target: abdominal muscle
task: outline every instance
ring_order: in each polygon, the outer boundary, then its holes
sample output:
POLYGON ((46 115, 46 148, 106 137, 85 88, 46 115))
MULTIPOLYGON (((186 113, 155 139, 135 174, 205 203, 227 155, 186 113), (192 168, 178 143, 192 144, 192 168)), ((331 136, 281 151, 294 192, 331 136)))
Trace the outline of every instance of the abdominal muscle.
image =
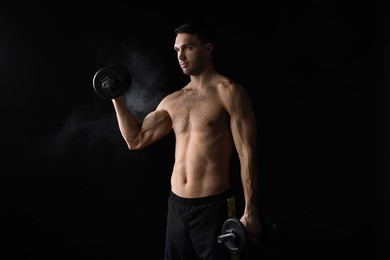
POLYGON ((172 192, 181 197, 186 198, 199 198, 214 195, 220 193, 229 189, 231 185, 230 182, 230 160, 232 152, 232 141, 226 136, 222 136, 209 138, 201 133, 194 133, 193 131, 192 136, 188 134, 176 136, 176 143, 175 162, 171 178, 171 186, 172 192))

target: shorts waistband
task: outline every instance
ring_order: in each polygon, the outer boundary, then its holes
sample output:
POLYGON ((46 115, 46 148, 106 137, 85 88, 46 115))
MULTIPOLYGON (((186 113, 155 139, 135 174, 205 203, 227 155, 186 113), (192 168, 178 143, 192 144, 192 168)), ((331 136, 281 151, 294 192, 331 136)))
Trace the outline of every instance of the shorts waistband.
POLYGON ((221 193, 209 196, 197 198, 184 198, 177 195, 171 191, 169 197, 174 200, 180 203, 188 205, 199 205, 206 204, 218 201, 232 197, 234 194, 232 188, 229 189, 221 193))

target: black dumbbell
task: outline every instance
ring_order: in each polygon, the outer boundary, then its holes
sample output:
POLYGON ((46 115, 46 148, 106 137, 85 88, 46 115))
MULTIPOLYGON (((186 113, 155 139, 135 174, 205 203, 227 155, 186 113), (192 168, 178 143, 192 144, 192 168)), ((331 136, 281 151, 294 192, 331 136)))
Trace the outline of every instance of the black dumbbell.
POLYGON ((117 64, 113 64, 100 69, 96 72, 93 78, 93 86, 95 91, 101 98, 106 99, 113 99, 118 97, 126 93, 130 87, 132 82, 132 77, 130 71, 123 65, 117 64))
POLYGON ((239 219, 235 218, 231 218, 226 220, 223 224, 221 234, 218 238, 218 242, 224 244, 228 250, 234 253, 238 253, 242 251, 246 245, 250 245, 258 247, 261 246, 266 246, 270 242, 278 239, 280 231, 279 230, 279 225, 271 221, 269 217, 265 217, 260 219, 262 223, 262 231, 258 239, 252 239, 248 238, 247 230, 244 225, 239 219))
POLYGON ((221 235, 217 237, 219 243, 223 243, 228 250, 234 253, 239 253, 244 247, 247 241, 247 232, 245 227, 241 221, 236 218, 230 218, 225 221, 222 227, 221 235))

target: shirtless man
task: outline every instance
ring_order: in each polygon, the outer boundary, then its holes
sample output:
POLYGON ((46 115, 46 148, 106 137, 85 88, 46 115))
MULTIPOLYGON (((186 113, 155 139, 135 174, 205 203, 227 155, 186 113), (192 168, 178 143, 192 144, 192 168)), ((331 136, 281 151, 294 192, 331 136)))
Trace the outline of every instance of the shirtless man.
POLYGON ((139 150, 159 140, 173 130, 175 135, 175 158, 171 181, 171 190, 168 203, 165 255, 165 260, 181 259, 185 260, 198 259, 232 259, 229 250, 217 242, 223 223, 230 217, 235 217, 234 198, 230 176, 230 162, 235 148, 239 156, 241 177, 245 202, 244 212, 240 219, 248 231, 248 238, 257 238, 261 231, 257 205, 257 177, 256 124, 250 98, 242 86, 215 70, 212 57, 214 44, 213 35, 209 25, 201 23, 187 23, 175 29, 175 41, 174 46, 180 66, 184 74, 189 76, 189 83, 180 89, 166 96, 155 109, 144 118, 143 122, 138 122, 125 105, 123 97, 112 99, 116 114, 120 131, 130 150, 139 150))

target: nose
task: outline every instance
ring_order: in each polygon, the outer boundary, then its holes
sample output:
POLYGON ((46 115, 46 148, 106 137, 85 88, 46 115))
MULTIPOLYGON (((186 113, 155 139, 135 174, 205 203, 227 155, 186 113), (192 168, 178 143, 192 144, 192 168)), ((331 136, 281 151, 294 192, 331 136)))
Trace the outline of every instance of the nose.
POLYGON ((179 60, 184 60, 185 58, 184 51, 180 50, 177 52, 177 56, 179 60))

